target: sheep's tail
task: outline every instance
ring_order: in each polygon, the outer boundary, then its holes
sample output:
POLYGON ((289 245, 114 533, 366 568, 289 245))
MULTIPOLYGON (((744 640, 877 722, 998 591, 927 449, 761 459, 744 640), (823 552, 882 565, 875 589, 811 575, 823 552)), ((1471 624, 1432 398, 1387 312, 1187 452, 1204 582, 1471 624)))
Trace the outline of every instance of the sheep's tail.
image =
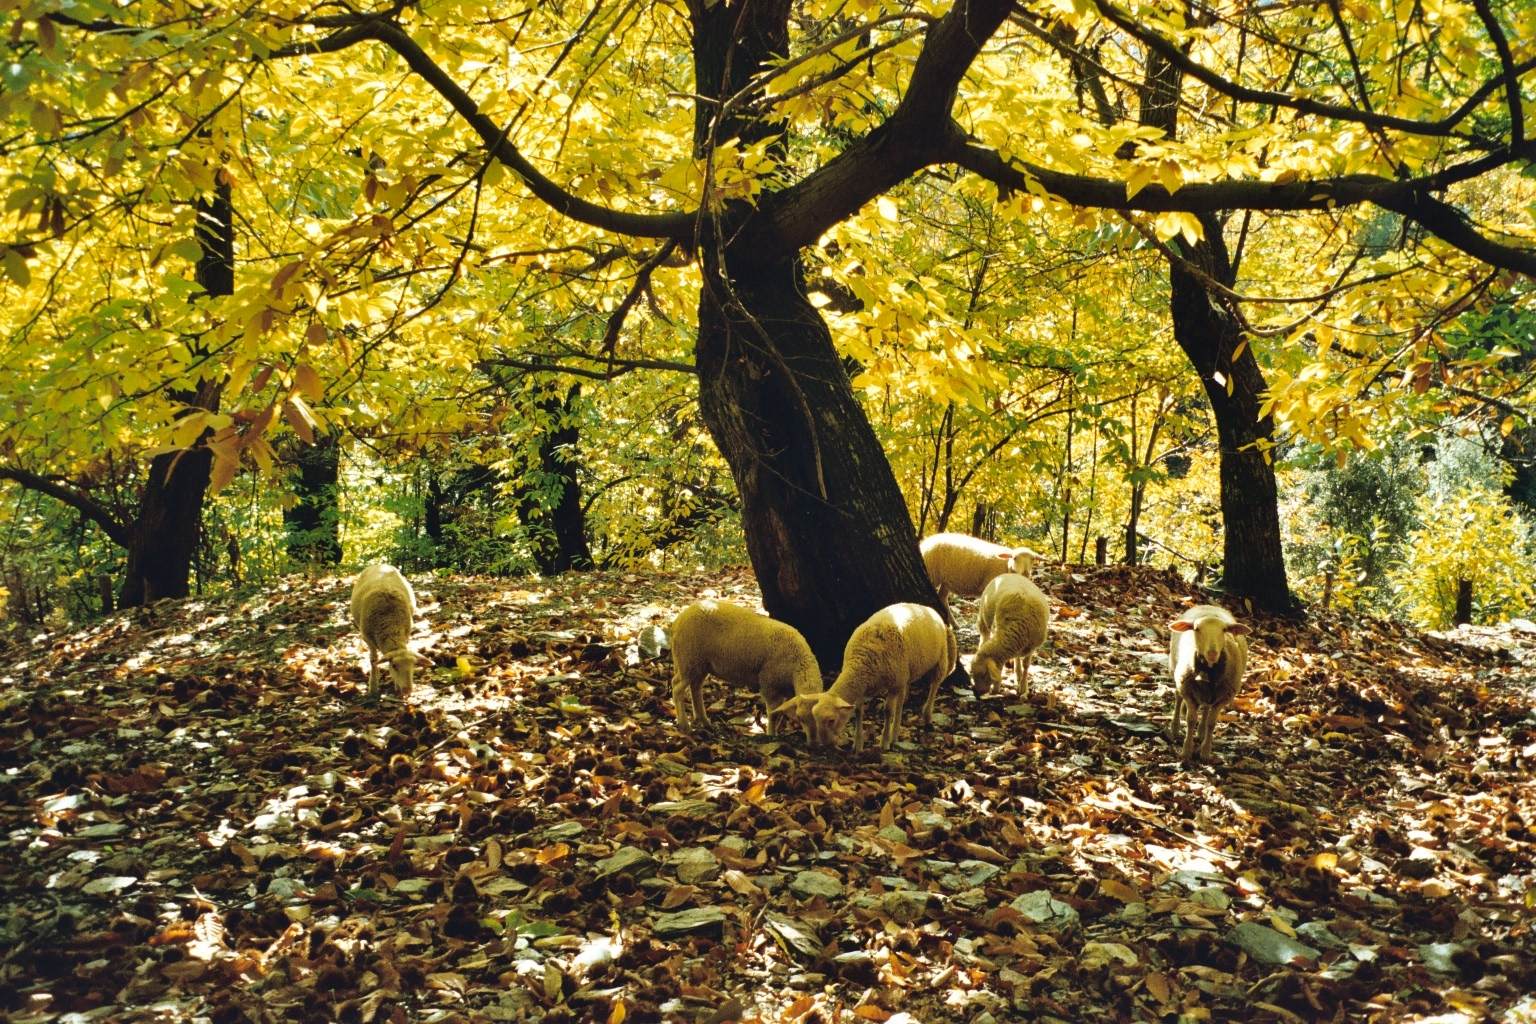
POLYGON ((1027 617, 1005 616, 1002 612, 1006 609, 999 609, 999 614, 994 618, 993 631, 987 642, 980 646, 978 653, 986 655, 1001 664, 1012 658, 1031 654, 1043 644, 1048 626, 1048 610, 1044 618, 1035 614, 1033 609, 1027 617))

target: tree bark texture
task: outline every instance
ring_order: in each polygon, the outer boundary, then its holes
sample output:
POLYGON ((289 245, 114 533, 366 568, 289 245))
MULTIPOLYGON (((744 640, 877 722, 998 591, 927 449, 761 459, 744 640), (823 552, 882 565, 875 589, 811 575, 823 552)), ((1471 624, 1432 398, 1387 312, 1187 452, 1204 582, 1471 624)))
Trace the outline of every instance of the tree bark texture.
POLYGON ((291 481, 297 502, 283 514, 289 558, 296 563, 333 566, 340 563, 342 554, 339 531, 339 488, 340 446, 336 435, 319 433, 313 445, 302 445, 297 452, 295 469, 291 481))
MULTIPOLYGON (((1256 608, 1274 614, 1291 614, 1295 606, 1288 587, 1278 512, 1278 491, 1274 467, 1255 443, 1273 438, 1273 420, 1258 414, 1266 385, 1250 344, 1233 358, 1243 338, 1240 324, 1190 271, 1176 262, 1170 267, 1171 307, 1175 338, 1200 376, 1213 410, 1220 447, 1220 497, 1224 528, 1223 588, 1229 594, 1249 598, 1256 608)), ((1205 240, 1185 248, 1185 258, 1212 279, 1231 287, 1236 281, 1218 220, 1211 214, 1202 214, 1205 240)))
POLYGON ((799 263, 791 258, 769 268, 754 262, 750 272, 725 282, 719 258, 706 254, 696 358, 700 373, 700 408, 717 446, 730 464, 740 497, 747 548, 769 614, 801 630, 826 671, 839 667, 848 635, 872 613, 891 603, 913 601, 940 608, 917 548, 917 537, 894 474, 842 367, 826 324, 806 296, 799 263))
MULTIPOLYGON (((180 598, 188 596, 191 564, 200 537, 204 499, 210 476, 212 458, 201 437, 190 448, 153 458, 129 538, 127 565, 119 596, 119 607, 130 607, 165 598, 180 598)), ((204 251, 196 267, 196 281, 213 297, 233 295, 234 269, 233 263, 234 235, 233 212, 229 185, 221 181, 211 197, 198 200, 196 236, 204 251)), ((217 412, 223 383, 203 380, 193 392, 176 392, 172 396, 192 407, 217 412)))

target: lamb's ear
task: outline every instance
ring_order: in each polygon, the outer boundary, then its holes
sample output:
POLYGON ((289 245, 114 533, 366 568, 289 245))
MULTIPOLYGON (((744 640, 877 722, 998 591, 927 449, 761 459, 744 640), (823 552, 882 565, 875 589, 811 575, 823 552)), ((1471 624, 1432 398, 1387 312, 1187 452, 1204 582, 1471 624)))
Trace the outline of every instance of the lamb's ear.
POLYGON ((844 698, 840 696, 834 698, 834 702, 835 706, 841 709, 853 708, 855 705, 844 698))
POLYGON ((786 714, 794 716, 798 719, 801 717, 801 698, 797 696, 789 699, 777 707, 773 709, 773 714, 786 714))
POLYGON ((1182 619, 1171 621, 1168 627, 1171 631, 1178 632, 1186 632, 1193 629, 1193 623, 1182 619))
POLYGON ((1011 560, 1015 556, 1015 552, 1008 552, 1006 551, 997 553, 994 557, 1007 561, 1011 560))
POLYGON ((1224 631, 1229 634, 1239 636, 1243 636, 1248 635, 1251 631, 1251 627, 1245 624, 1235 623, 1226 626, 1224 631))

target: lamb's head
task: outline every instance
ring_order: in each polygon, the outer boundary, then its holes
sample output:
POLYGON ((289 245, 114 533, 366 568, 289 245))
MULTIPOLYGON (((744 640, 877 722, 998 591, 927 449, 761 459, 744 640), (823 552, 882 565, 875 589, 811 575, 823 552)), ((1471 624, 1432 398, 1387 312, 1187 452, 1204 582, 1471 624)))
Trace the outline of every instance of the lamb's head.
POLYGON ((819 737, 815 729, 814 709, 821 697, 817 695, 800 695, 789 699, 773 709, 773 715, 786 715, 798 721, 804 729, 808 744, 813 748, 819 746, 819 737))
POLYGON ((996 557, 1006 561, 1008 571, 1028 577, 1035 562, 1043 560, 1044 556, 1026 547, 1021 547, 1011 551, 999 552, 996 557))
POLYGON ((816 698, 812 711, 814 744, 824 748, 833 748, 841 746, 845 729, 855 710, 855 705, 844 698, 829 691, 816 698))
POLYGON ((383 654, 381 660, 388 665, 392 683, 397 694, 403 697, 411 693, 413 685, 413 675, 418 656, 405 646, 383 654))
POLYGON ((1002 665, 999 661, 984 654, 979 653, 973 658, 969 671, 972 681, 972 689, 977 697, 983 697, 1001 684, 1002 665))
POLYGON ((1219 663, 1225 651, 1225 639, 1226 635, 1239 636, 1249 634, 1250 628, 1246 625, 1231 621, 1226 617, 1215 615, 1201 615, 1191 619, 1182 618, 1170 623, 1169 627, 1173 632, 1192 632, 1198 664, 1212 669, 1219 663))

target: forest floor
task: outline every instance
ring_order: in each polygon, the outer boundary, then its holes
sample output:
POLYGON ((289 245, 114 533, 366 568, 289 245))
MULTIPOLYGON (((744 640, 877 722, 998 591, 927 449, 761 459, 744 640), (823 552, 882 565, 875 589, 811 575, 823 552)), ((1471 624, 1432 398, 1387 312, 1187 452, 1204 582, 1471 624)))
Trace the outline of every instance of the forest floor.
POLYGON ((750 573, 588 574, 536 582, 463 577, 422 580, 416 646, 432 659, 408 699, 366 700, 365 652, 347 621, 348 581, 329 578, 155 606, 67 632, 0 632, 0 1012, 12 1023, 152 1020, 422 1022, 889 1024, 1015 1021, 1536 1021, 1535 863, 1536 627, 1425 633, 1336 613, 1301 624, 1255 617, 1248 687, 1216 731, 1216 765, 1183 767, 1159 731, 1168 707, 1164 624, 1198 596, 1178 575, 1151 569, 1092 568, 1037 573, 1057 612, 1028 700, 943 687, 932 734, 911 730, 891 753, 807 755, 801 737, 764 737, 752 694, 710 684, 719 731, 691 741, 672 726, 668 665, 648 628, 704 594, 757 600, 750 573))

